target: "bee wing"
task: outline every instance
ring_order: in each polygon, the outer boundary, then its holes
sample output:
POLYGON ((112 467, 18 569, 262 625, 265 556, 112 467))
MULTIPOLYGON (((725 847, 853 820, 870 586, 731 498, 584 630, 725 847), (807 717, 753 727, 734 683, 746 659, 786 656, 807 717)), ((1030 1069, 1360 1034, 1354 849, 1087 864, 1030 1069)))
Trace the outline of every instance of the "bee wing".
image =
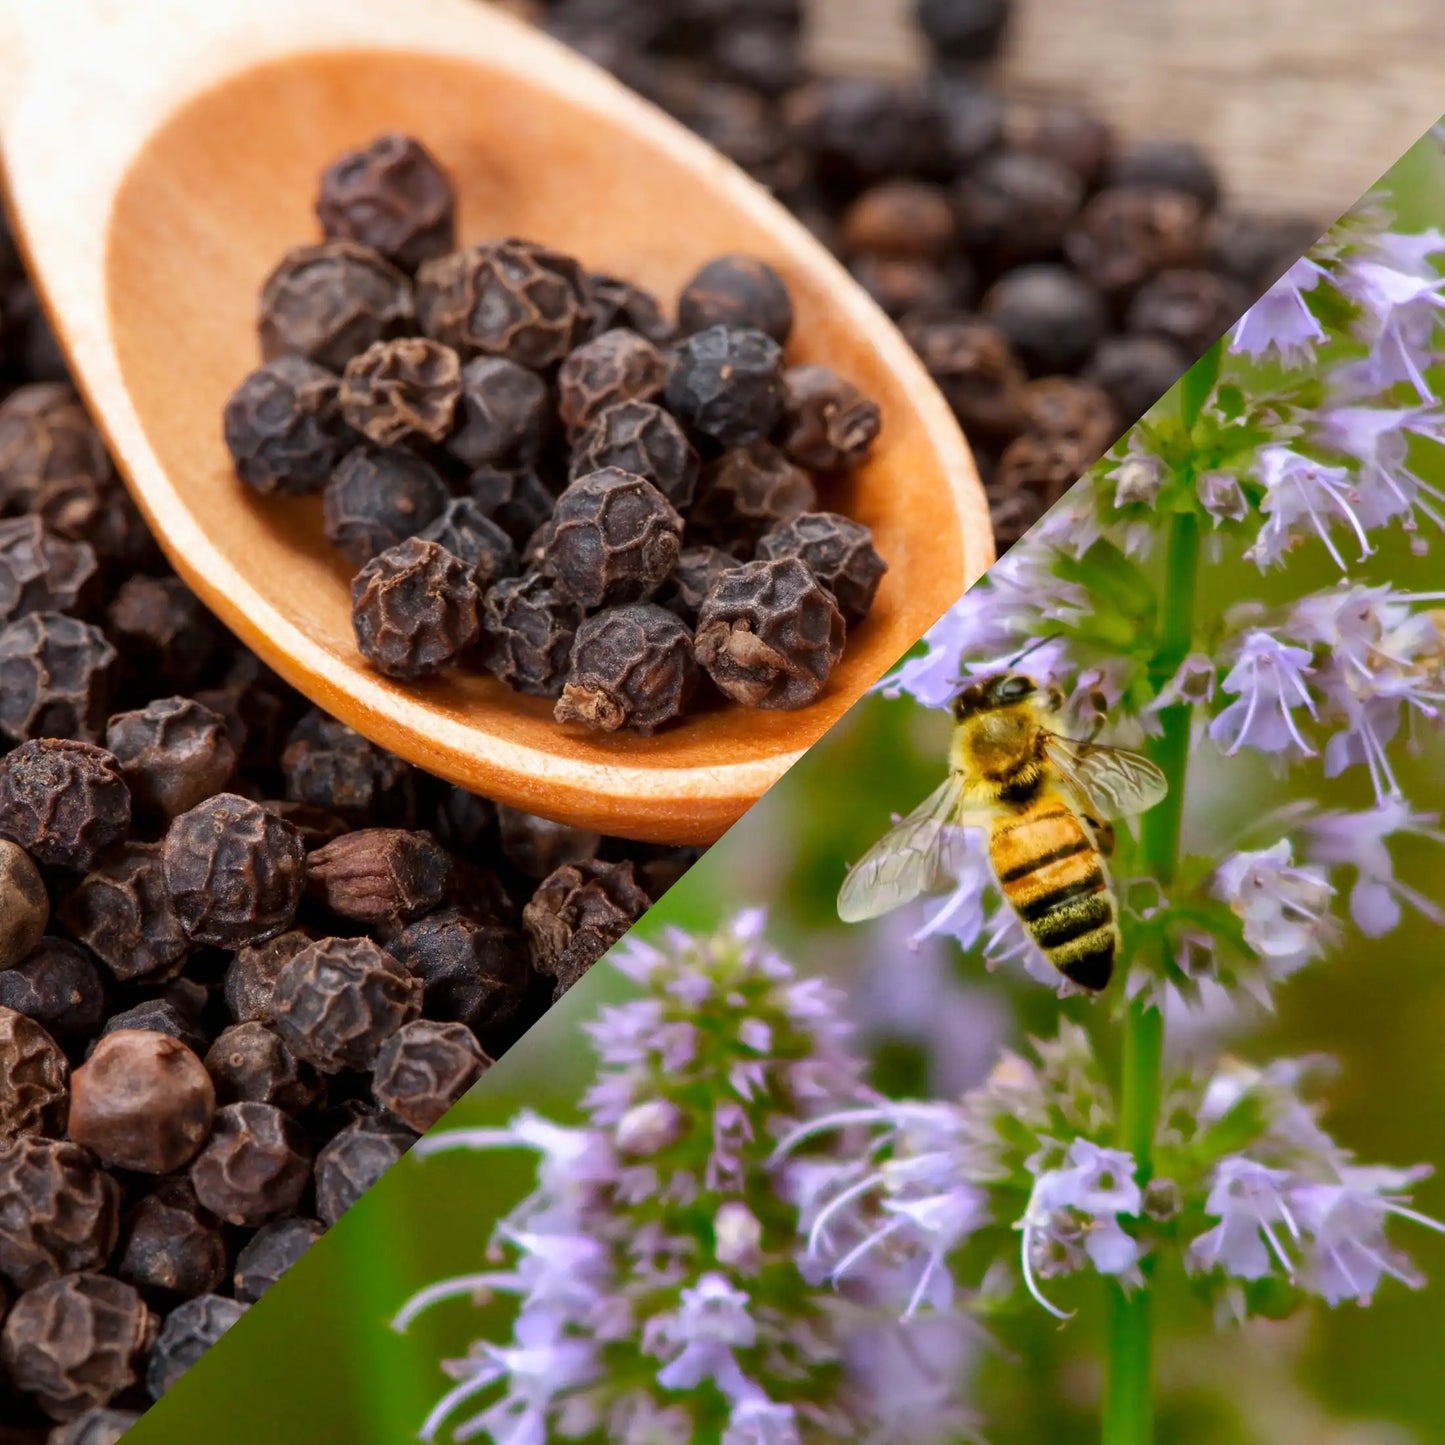
POLYGON ((840 918, 846 922, 859 922, 879 916, 947 882, 949 854, 958 841, 958 828, 969 823, 962 810, 962 777, 953 774, 916 809, 869 849, 849 873, 840 890, 837 905, 840 918))
POLYGON ((1090 807, 1100 819, 1131 817, 1147 811, 1164 799, 1168 789, 1167 778, 1150 759, 1130 750, 1065 738, 1056 734, 1047 734, 1045 745, 1049 759, 1084 804, 1090 807))

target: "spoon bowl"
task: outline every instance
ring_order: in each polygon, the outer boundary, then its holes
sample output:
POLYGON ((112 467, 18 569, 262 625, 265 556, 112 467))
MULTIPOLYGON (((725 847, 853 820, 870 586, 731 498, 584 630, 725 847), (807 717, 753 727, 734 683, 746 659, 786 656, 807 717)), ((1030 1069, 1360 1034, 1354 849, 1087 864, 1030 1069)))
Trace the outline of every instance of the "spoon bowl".
POLYGON ((312 701, 425 770, 519 808, 606 833, 664 842, 706 843, 722 833, 981 574, 993 557, 987 507, 974 465, 948 408, 894 327, 802 226, 730 163, 588 62, 477 0, 35 0, 6 0, 0 7, 0 145, 18 238, 75 372, 133 494, 177 571, 240 638, 312 701), (319 499, 260 500, 237 482, 220 431, 225 399, 259 360, 254 324, 260 283, 286 249, 319 236, 312 207, 321 170, 339 154, 391 129, 416 135, 452 175, 459 199, 459 242, 519 234, 577 255, 588 268, 625 276, 669 301, 704 260, 725 252, 754 252, 778 267, 793 293, 797 319, 788 359, 829 364, 881 404, 885 428, 871 460, 847 481, 824 489, 822 504, 868 524, 891 570, 820 700, 798 713, 765 712, 730 706, 693 715, 655 736, 597 735, 554 723, 549 701, 517 695, 489 677, 459 674, 403 687, 370 670, 355 648, 346 567, 324 540, 319 499))

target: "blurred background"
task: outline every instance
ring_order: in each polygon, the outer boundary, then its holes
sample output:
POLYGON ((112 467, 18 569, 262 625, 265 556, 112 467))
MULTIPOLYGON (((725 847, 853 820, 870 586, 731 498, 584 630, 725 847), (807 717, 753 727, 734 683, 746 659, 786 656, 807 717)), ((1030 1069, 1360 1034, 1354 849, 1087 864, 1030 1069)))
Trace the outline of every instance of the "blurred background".
MULTIPOLYGON (((1091 374, 1111 398, 1119 431, 1198 353, 1190 328, 1220 327, 1437 118, 1445 98, 1445 14, 1434 0, 1275 0, 1035 0, 1017 5, 967 0, 917 7, 903 0, 562 0, 522 7, 663 103, 759 175, 840 251, 931 357, 992 478, 1001 532, 1028 524, 1091 459, 1086 440, 1047 467, 1000 463, 1026 436, 1015 394, 1031 376, 1091 374), (1018 176, 967 189, 987 157, 1027 150, 1073 170, 1081 185, 1060 225, 1067 231, 1089 195, 1123 182, 1142 139, 1187 138, 1198 146, 1142 151, 1147 179, 1202 202, 1185 269, 1225 282, 1193 306, 1138 315, 1139 284, 1103 298, 1097 336, 1067 359, 1036 355, 1005 334, 1001 348, 939 341, 939 326, 975 325, 992 289, 1022 265, 1052 265, 1094 284, 1058 241, 1032 252, 1018 228, 1048 210, 1048 178, 1018 176), (901 179, 922 188, 922 210, 878 208, 870 228, 856 217, 860 199, 901 179), (949 138, 941 157, 915 149, 941 125, 949 138), (948 213, 934 242, 920 221, 948 213)), ((959 1090, 977 1080, 1003 1045, 1052 1028, 1059 1006, 1047 991, 939 947, 908 950, 909 917, 845 931, 833 908, 844 867, 939 779, 947 719, 874 696, 857 708, 640 926, 706 928, 743 903, 768 902, 776 941, 803 971, 828 972, 846 985, 880 1085, 898 1094, 959 1090)), ((529 1161, 500 1153, 403 1164, 131 1436, 143 1445, 302 1440, 394 1445, 409 1439, 446 1383, 436 1363, 479 1337, 504 1338, 510 1312, 457 1304, 432 1311, 402 1340, 384 1322, 418 1286, 483 1264, 491 1226, 528 1188, 529 1161)), ((1433 1285, 1417 1294, 1391 1287, 1369 1311, 1346 1309, 1218 1337, 1185 1300, 1165 1307, 1160 1438, 1173 1444, 1445 1445, 1445 1377, 1433 1355, 1445 1332, 1445 1241, 1420 1231, 1407 1244, 1433 1285)), ((1445 1162, 1445 980, 1438 934, 1413 914, 1383 948, 1355 937, 1282 990, 1278 1008, 1232 1040, 1245 1055, 1327 1050, 1343 1063, 1328 1122, 1370 1160, 1445 1162)), ((1085 1314, 1067 1331, 1026 1331, 976 1360, 975 1399, 995 1445, 1071 1444, 1096 1438, 1099 1322, 1085 1314)), ((579 1027, 624 986, 603 967, 581 982, 448 1119, 449 1126, 503 1121, 524 1105, 569 1120, 592 1067, 579 1027)), ((1445 163, 1418 150, 1396 191, 1407 224, 1445 218, 1445 163)), ((1445 897, 1445 856, 1424 842, 1399 854, 1401 876, 1445 897)), ((1400 581, 1439 587, 1437 564, 1400 555, 1400 581)), ((1445 766, 1440 753, 1414 761, 1417 798, 1445 766)), ((1445 1215, 1445 1183, 1422 1185, 1418 1207, 1445 1215)))

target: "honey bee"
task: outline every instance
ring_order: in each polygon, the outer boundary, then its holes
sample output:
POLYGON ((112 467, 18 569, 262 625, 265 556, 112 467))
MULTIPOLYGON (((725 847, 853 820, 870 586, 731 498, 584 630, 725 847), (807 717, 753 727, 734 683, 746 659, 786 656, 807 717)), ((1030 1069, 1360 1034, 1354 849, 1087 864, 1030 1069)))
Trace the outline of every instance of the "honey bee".
POLYGON ((1114 842, 1110 820, 1135 816, 1155 806, 1167 792, 1166 778, 1152 762, 1135 752, 1067 737, 1060 732, 1064 694, 1017 672, 1000 672, 971 681, 953 702, 955 724, 948 779, 916 810, 873 846, 849 873, 838 895, 838 915, 849 923, 875 917, 952 882, 948 861, 960 827, 986 827, 989 859, 1002 896, 1051 962, 1073 983, 1096 993, 1108 985, 1119 944, 1117 908, 1104 861, 1114 842))

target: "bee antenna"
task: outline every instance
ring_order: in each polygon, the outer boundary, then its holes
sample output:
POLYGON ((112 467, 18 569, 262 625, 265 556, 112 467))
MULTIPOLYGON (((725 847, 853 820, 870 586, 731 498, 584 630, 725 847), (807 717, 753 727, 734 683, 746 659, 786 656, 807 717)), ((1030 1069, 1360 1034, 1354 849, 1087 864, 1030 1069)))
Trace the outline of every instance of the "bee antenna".
POLYGON ((1048 644, 1058 640, 1062 637, 1061 633, 1056 632, 1035 639, 1027 645, 1020 651, 1007 660, 1006 665, 1011 668, 1015 667, 1027 657, 1048 644))

